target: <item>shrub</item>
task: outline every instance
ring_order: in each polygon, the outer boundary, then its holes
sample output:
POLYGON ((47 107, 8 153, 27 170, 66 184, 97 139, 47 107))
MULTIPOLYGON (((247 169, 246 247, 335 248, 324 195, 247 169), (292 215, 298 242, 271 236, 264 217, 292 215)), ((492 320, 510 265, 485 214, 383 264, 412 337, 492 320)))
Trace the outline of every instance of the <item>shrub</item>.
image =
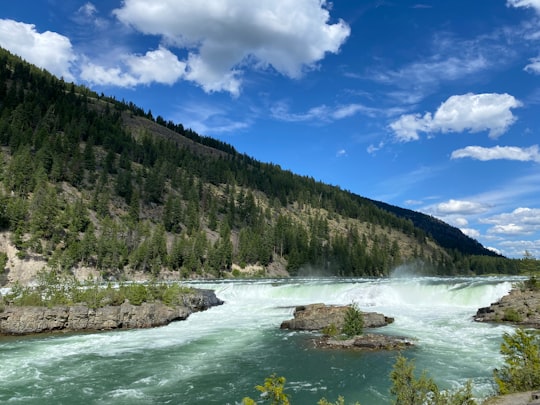
POLYGON ((392 383, 391 392, 396 398, 394 402, 395 405, 416 405, 420 404, 427 405, 475 405, 476 403, 472 394, 472 385, 470 381, 462 388, 456 391, 446 392, 441 392, 436 383, 423 372, 418 379, 414 376, 415 370, 414 362, 407 359, 399 354, 390 376, 392 383))
POLYGON ((362 335, 363 331, 364 322, 362 313, 355 304, 351 304, 347 309, 344 320, 344 324, 342 328, 342 333, 348 337, 354 337, 352 336, 362 335))
POLYGON ((536 291, 540 289, 540 283, 537 278, 537 277, 533 275, 528 280, 524 281, 524 287, 531 290, 536 291))
MULTIPOLYGON (((290 402, 288 396, 284 391, 284 387, 286 380, 284 377, 277 377, 275 373, 265 379, 264 385, 258 385, 254 388, 261 392, 261 396, 268 402, 272 405, 290 405, 290 402)), ((242 402, 243 405, 256 405, 256 402, 252 399, 248 397, 245 397, 242 402)))
POLYGON ((516 392, 534 390, 540 389, 540 337, 537 333, 519 328, 513 334, 505 333, 503 336, 503 342, 501 345, 501 353, 504 358, 504 365, 501 370, 495 370, 494 375, 500 394, 506 394, 516 392))
POLYGON ((322 333, 326 336, 334 337, 334 336, 338 335, 339 332, 338 329, 334 323, 331 323, 331 324, 327 326, 322 329, 322 333))
POLYGON ((504 321, 515 322, 517 323, 522 321, 522 316, 513 308, 508 308, 504 311, 503 318, 504 321))
POLYGON ((8 257, 6 253, 4 252, 0 252, 0 274, 2 274, 3 273, 8 262, 8 257))

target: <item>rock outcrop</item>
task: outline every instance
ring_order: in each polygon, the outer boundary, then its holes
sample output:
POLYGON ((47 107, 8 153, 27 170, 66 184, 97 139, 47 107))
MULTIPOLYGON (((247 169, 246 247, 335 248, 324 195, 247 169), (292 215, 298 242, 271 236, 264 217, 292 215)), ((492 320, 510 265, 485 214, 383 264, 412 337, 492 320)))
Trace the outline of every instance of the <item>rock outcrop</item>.
MULTIPOLYGON (((287 329, 307 331, 321 331, 329 327, 335 327, 335 330, 341 330, 344 324, 345 315, 349 306, 333 306, 320 303, 296 307, 294 313, 294 318, 281 323, 281 329, 287 329)), ((367 334, 365 333, 348 339, 343 339, 342 336, 335 337, 327 336, 320 336, 312 339, 314 346, 318 348, 338 349, 381 350, 401 350, 413 346, 413 342, 409 338, 379 334, 367 334)), ((394 319, 375 312, 362 312, 364 323, 364 328, 376 328, 385 326, 393 322, 394 319)))
POLYGON ((138 306, 126 302, 117 306, 109 306, 93 309, 84 305, 45 307, 7 306, 0 314, 0 334, 7 335, 21 335, 61 331, 69 332, 74 331, 87 331, 121 329, 147 328, 166 325, 174 321, 186 319, 191 313, 204 310, 224 303, 215 296, 214 291, 206 290, 195 290, 191 293, 187 293, 182 296, 183 304, 171 307, 159 302, 143 303, 138 306))
MULTIPOLYGON (((337 329, 341 329, 343 325, 348 306, 337 306, 327 305, 320 303, 302 306, 296 306, 293 319, 282 322, 281 329, 304 330, 314 331, 323 329, 333 324, 337 329)), ((362 312, 365 328, 372 328, 385 326, 393 322, 394 319, 375 312, 362 312)))
POLYGON ((363 334, 349 339, 341 339, 324 336, 313 340, 315 347, 335 349, 355 349, 371 351, 388 350, 401 350, 412 347, 414 345, 411 339, 404 337, 376 334, 363 334))
POLYGON ((540 328, 540 291, 536 290, 514 288, 505 296, 498 301, 492 304, 488 307, 479 308, 474 318, 475 321, 480 322, 510 323, 521 326, 540 328))

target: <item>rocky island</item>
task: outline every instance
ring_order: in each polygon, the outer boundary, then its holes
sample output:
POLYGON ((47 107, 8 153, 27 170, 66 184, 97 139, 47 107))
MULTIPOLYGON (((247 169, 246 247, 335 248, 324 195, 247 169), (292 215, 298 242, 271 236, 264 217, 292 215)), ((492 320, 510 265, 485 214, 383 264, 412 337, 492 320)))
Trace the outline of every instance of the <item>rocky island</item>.
MULTIPOLYGON (((351 306, 343 306, 327 305, 320 303, 308 305, 296 306, 294 313, 294 318, 281 323, 281 329, 285 329, 323 332, 330 329, 336 331, 341 330, 344 326, 347 312, 351 306)), ((344 349, 377 350, 401 350, 413 345, 411 340, 404 337, 367 333, 363 333, 358 335, 346 338, 324 334, 313 339, 314 346, 321 348, 344 349)), ((368 328, 377 328, 385 326, 393 322, 393 318, 374 312, 361 312, 363 320, 363 327, 368 328)))
POLYGON ((23 335, 56 332, 77 332, 122 329, 148 328, 166 325, 174 321, 186 319, 191 313, 204 310, 223 303, 211 290, 191 289, 191 292, 182 292, 177 303, 169 305, 159 301, 151 302, 143 302, 139 305, 131 304, 128 299, 119 305, 107 305, 102 307, 94 308, 84 304, 49 306, 22 306, 8 305, 0 313, 0 335, 23 335))
POLYGON ((540 289, 515 287, 506 295, 496 302, 487 307, 479 308, 474 318, 475 321, 480 322, 508 323, 520 326, 540 329, 540 289))

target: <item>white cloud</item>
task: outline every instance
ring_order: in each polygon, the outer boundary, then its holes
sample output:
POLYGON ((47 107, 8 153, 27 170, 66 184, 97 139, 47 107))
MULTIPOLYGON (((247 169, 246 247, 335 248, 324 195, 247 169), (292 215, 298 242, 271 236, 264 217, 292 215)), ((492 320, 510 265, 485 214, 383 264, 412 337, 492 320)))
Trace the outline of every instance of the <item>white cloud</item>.
POLYGON ((354 103, 345 105, 340 105, 332 107, 323 104, 319 106, 313 107, 306 112, 302 113, 293 113, 289 111, 289 105, 285 102, 277 102, 271 108, 272 117, 281 121, 292 122, 305 122, 309 121, 322 122, 331 122, 351 117, 359 113, 370 116, 377 114, 376 110, 363 105, 354 103))
POLYGON ((144 83, 156 82, 166 84, 172 84, 184 75, 186 67, 185 63, 179 61, 176 55, 162 47, 156 50, 147 52, 144 56, 136 56, 132 55, 126 58, 126 64, 131 72, 138 78, 139 82, 144 83))
POLYGON ((504 248, 506 255, 519 258, 524 256, 526 250, 535 257, 540 257, 540 240, 515 240, 505 239, 499 243, 504 248))
POLYGON ((172 52, 160 46, 158 50, 152 51, 148 51, 144 56, 136 55, 128 55, 123 57, 123 67, 119 66, 108 68, 88 62, 81 67, 81 78, 90 83, 101 85, 114 85, 122 87, 131 87, 142 84, 149 84, 154 82, 171 85, 184 76, 185 72, 185 64, 179 61, 177 57, 172 52))
POLYGON ((422 205, 424 202, 421 200, 416 200, 410 199, 405 201, 404 200, 405 205, 412 206, 418 205, 422 205))
POLYGON ((469 223, 467 219, 462 217, 458 217, 458 218, 453 219, 452 223, 459 227, 464 227, 468 225, 469 223))
POLYGON ((525 66, 524 70, 530 73, 536 74, 540 74, 540 57, 535 57, 537 58, 532 58, 531 57, 530 62, 532 62, 525 66))
POLYGON ((521 107, 522 103, 510 95, 493 93, 475 94, 469 93, 462 95, 454 95, 443 102, 434 114, 428 113, 422 116, 418 114, 406 114, 390 124, 390 128, 394 131, 397 141, 406 142, 420 139, 419 132, 423 132, 431 134, 438 132, 461 132, 468 131, 472 133, 488 130, 490 138, 496 138, 506 132, 509 126, 515 122, 516 118, 512 113, 511 109, 521 107))
POLYGON ((419 114, 407 114, 403 115, 397 120, 391 123, 390 127, 394 132, 396 136, 396 140, 400 142, 406 142, 420 140, 419 131, 426 132, 430 132, 430 122, 432 122, 431 114, 427 113, 423 117, 419 114))
POLYGON ((481 223, 489 224, 493 225, 488 231, 489 234, 515 235, 529 235, 540 230, 540 209, 536 208, 526 208, 520 207, 508 213, 504 213, 480 220, 481 223))
POLYGON ((470 237, 476 239, 478 239, 481 235, 479 231, 475 229, 469 228, 460 228, 461 232, 470 237))
POLYGON ((108 26, 108 21, 98 16, 98 10, 96 6, 91 2, 87 2, 79 8, 72 18, 76 22, 79 24, 89 24, 93 25, 98 28, 104 28, 108 26))
POLYGON ((509 6, 516 7, 533 8, 538 12, 540 13, 540 0, 507 0, 507 5, 509 6))
POLYGON ((346 157, 347 155, 347 151, 345 149, 341 149, 336 152, 336 157, 340 158, 341 157, 346 157))
POLYGON ((69 81, 73 81, 74 78, 70 70, 72 64, 77 58, 73 51, 71 42, 68 38, 60 34, 48 31, 41 33, 37 32, 35 25, 15 21, 7 19, 0 19, 0 45, 11 52, 18 55, 29 62, 47 70, 52 73, 69 81))
POLYGON ((247 118, 243 121, 235 121, 231 118, 231 113, 228 109, 208 104, 190 101, 179 107, 178 112, 172 121, 182 122, 184 127, 193 129, 198 133, 204 135, 209 135, 231 133, 239 132, 248 128, 251 124, 251 119, 247 118))
POLYGON ((292 78, 299 78, 304 70, 313 68, 328 52, 336 54, 350 33, 350 28, 342 19, 335 23, 329 23, 330 17, 325 0, 261 0, 255 2, 251 0, 208 0, 200 3, 187 0, 154 0, 151 4, 146 0, 124 0, 122 7, 113 12, 120 21, 145 34, 161 36, 167 45, 189 49, 186 79, 196 82, 206 91, 227 91, 234 95, 240 93, 241 75, 246 67, 266 68, 270 66, 282 74, 292 78))
POLYGON ((484 204, 470 201, 449 199, 449 201, 437 204, 433 209, 437 215, 466 215, 477 214, 485 212, 489 208, 484 204))
POLYGON ((509 146, 504 147, 498 146, 487 148, 479 146, 468 146, 464 148, 453 151, 451 155, 451 159, 466 158, 470 158, 484 161, 506 159, 506 160, 529 161, 540 162, 540 154, 538 145, 534 145, 528 148, 524 148, 509 146))
POLYGON ((496 254, 503 255, 502 251, 494 247, 486 246, 487 249, 492 251, 496 253, 496 254))

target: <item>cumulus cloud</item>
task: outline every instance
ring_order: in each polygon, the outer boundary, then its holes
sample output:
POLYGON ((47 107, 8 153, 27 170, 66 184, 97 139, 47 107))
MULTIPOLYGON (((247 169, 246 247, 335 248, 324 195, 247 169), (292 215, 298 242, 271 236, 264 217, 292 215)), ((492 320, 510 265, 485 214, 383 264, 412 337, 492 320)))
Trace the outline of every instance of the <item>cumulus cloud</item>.
POLYGON ((540 162, 540 154, 538 145, 534 145, 528 148, 524 148, 509 146, 504 147, 498 146, 489 148, 478 146, 470 146, 453 151, 451 155, 451 159, 470 158, 482 161, 497 160, 505 159, 506 160, 529 161, 540 162))
POLYGON ((90 83, 101 85, 106 85, 113 84, 123 87, 131 87, 141 84, 149 84, 154 82, 165 84, 173 84, 185 74, 186 64, 178 60, 177 56, 163 47, 159 47, 156 51, 149 51, 144 55, 127 55, 123 57, 123 65, 111 68, 107 68, 87 61, 81 68, 81 78, 90 83))
POLYGON ((474 133, 488 130, 490 138, 496 138, 503 134, 516 119, 511 110, 521 106, 521 102, 508 94, 487 93, 479 94, 468 93, 463 95, 454 95, 443 102, 434 114, 428 113, 423 115, 417 114, 406 114, 390 124, 390 128, 395 134, 395 139, 400 142, 408 142, 420 139, 419 131, 431 134, 439 132, 445 133, 452 132, 463 132, 467 131, 474 133))
POLYGON ((530 234, 540 230, 540 209, 536 208, 528 208, 520 207, 509 213, 505 213, 480 220, 483 223, 494 225, 488 230, 488 233, 495 234, 505 234, 509 235, 530 234))
POLYGON ((46 31, 42 33, 38 32, 34 24, 28 24, 8 19, 0 19, 0 46, 21 57, 29 62, 47 70, 52 73, 69 81, 73 81, 74 79, 71 69, 72 64, 77 58, 73 50, 70 40, 66 37, 57 33, 46 31))
POLYGON ((305 70, 312 68, 328 53, 337 53, 350 33, 350 27, 342 20, 329 24, 330 17, 326 2, 319 0, 262 0, 255 2, 251 0, 210 0, 203 2, 195 2, 187 0, 156 0, 151 3, 145 0, 125 0, 120 8, 113 11, 114 15, 125 24, 144 34, 161 36, 165 44, 189 50, 185 79, 198 83, 206 92, 227 91, 235 95, 240 91, 242 73, 247 67, 266 68, 270 66, 281 74, 293 78, 299 78, 305 70))
POLYGON ((539 14, 540 12, 540 0, 507 0, 507 5, 513 7, 518 7, 531 8, 535 9, 539 14))
POLYGON ((471 201, 459 200, 450 199, 449 201, 437 204, 434 208, 435 213, 442 216, 449 215, 466 215, 477 214, 485 212, 489 208, 484 204, 479 203, 471 201))

